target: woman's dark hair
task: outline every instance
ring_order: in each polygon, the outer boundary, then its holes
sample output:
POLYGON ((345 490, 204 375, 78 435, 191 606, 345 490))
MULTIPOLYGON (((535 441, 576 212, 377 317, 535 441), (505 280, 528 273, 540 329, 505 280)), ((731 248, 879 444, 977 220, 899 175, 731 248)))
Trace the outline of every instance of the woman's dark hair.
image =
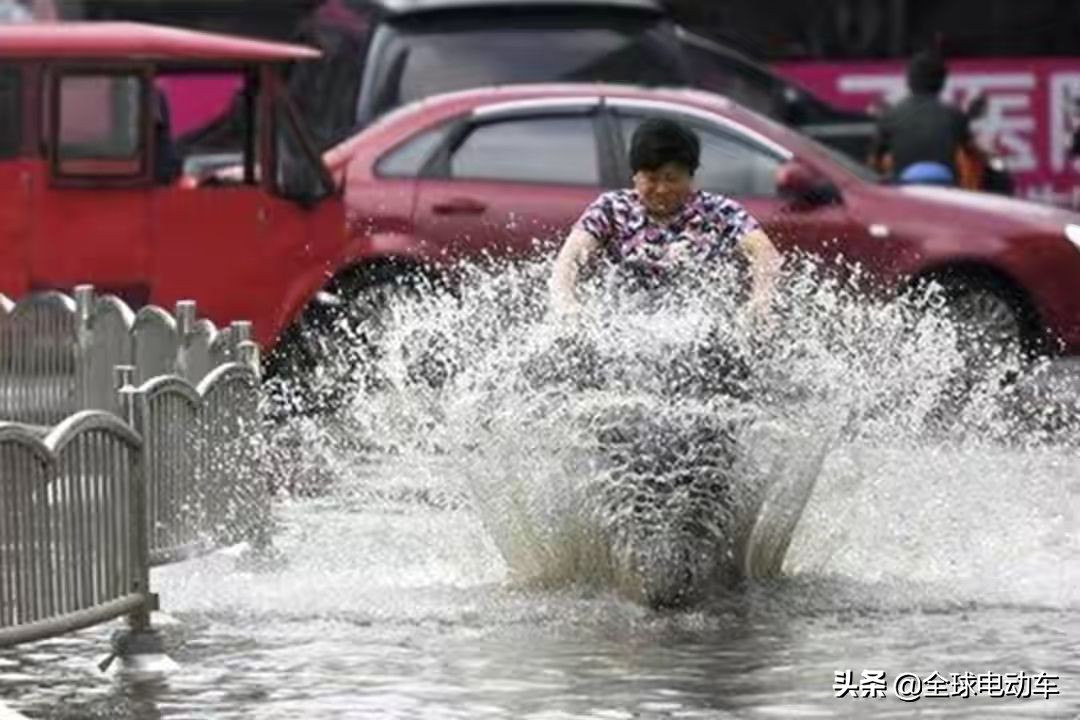
POLYGON ((653 171, 669 163, 675 163, 683 166, 692 174, 698 169, 700 158, 700 140, 690 128, 674 120, 663 118, 654 118, 643 121, 636 130, 632 138, 629 158, 631 170, 635 173, 641 170, 653 171))

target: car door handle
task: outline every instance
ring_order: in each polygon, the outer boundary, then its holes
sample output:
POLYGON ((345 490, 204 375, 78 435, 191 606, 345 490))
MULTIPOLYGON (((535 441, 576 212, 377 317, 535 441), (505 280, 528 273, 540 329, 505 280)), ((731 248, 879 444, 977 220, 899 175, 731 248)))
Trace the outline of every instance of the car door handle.
POLYGON ((457 198, 433 204, 434 213, 442 215, 478 215, 484 213, 487 209, 486 204, 467 198, 457 198))

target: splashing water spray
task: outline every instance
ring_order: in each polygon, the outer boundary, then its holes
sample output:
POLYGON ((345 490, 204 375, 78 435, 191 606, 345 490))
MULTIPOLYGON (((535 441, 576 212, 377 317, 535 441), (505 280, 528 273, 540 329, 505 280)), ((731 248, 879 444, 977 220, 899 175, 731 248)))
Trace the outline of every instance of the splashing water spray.
POLYGON ((974 380, 968 376, 959 334, 933 291, 889 299, 869 299, 857 290, 857 273, 841 281, 809 260, 793 259, 785 273, 770 320, 756 323, 742 313, 737 273, 713 269, 656 295, 636 296, 599 274, 586 289, 585 315, 571 328, 547 314, 547 264, 464 270, 458 290, 422 292, 389 308, 378 352, 359 376, 351 362, 353 402, 331 420, 296 419, 284 432, 304 433, 303 453, 319 453, 323 467, 334 453, 362 452, 428 468, 428 476, 446 478, 445 495, 475 508, 503 557, 513 581, 531 586, 594 585, 657 608, 690 606, 716 590, 747 579, 776 576, 783 571, 793 537, 831 449, 838 443, 1007 437, 1020 422, 999 379, 1013 369, 1006 358, 974 380))

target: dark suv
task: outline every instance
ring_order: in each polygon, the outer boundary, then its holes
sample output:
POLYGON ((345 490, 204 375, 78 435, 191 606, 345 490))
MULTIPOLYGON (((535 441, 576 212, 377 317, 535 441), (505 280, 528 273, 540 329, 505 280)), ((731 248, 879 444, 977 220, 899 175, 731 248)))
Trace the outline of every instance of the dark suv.
POLYGON ((654 86, 695 87, 723 94, 748 107, 836 147, 861 160, 865 157, 873 126, 867 116, 833 108, 734 49, 693 34, 677 26, 658 0, 274 0, 158 0, 154 3, 125 0, 82 0, 79 11, 65 14, 95 19, 125 19, 298 41, 322 48, 322 61, 296 67, 290 88, 321 148, 328 148, 395 107, 441 92, 485 86, 538 82, 589 81, 654 86))
POLYGON ((354 0, 335 0, 336 12, 319 12, 308 26, 309 40, 322 46, 326 55, 322 63, 298 69, 293 79, 294 92, 325 148, 397 107, 442 92, 486 86, 541 82, 581 81, 676 87, 695 87, 719 93, 772 118, 795 127, 862 160, 874 125, 867 116, 835 109, 773 73, 769 68, 730 48, 695 35, 676 25, 656 0, 381 0, 377 3, 354 0))

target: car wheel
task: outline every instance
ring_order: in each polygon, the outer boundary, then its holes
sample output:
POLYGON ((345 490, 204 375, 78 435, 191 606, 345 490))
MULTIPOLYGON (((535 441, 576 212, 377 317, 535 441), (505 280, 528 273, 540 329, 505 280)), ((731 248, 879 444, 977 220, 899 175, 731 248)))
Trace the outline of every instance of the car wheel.
POLYGON ((268 358, 266 373, 273 384, 271 394, 274 398, 272 411, 276 414, 324 414, 339 410, 348 403, 360 387, 379 383, 378 364, 393 305, 416 291, 417 282, 407 276, 393 276, 343 283, 319 295, 299 319, 287 332, 268 358))
POLYGON ((952 280, 944 283, 947 312, 954 323, 958 333, 959 348, 967 361, 977 368, 1015 366, 1026 358, 1028 348, 1025 318, 1017 298, 990 282, 970 280, 952 280))

